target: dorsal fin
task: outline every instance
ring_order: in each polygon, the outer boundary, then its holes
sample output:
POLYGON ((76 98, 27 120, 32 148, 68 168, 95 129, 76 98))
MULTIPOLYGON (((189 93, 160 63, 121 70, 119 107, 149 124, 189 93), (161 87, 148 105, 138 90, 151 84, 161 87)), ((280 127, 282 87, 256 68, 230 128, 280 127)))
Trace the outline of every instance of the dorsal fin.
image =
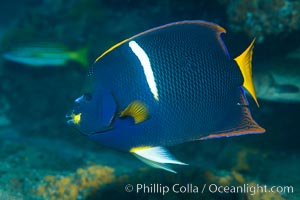
POLYGON ((252 75, 252 57, 255 39, 255 37, 247 49, 240 55, 234 59, 237 63, 242 73, 244 80, 243 86, 250 94, 256 103, 259 108, 259 106, 258 101, 256 95, 255 89, 253 84, 252 75))
POLYGON ((99 56, 98 56, 94 62, 95 63, 99 61, 100 59, 108 53, 112 51, 123 44, 138 37, 154 31, 158 30, 172 26, 175 26, 185 24, 192 24, 206 26, 216 31, 217 35, 217 39, 218 39, 225 53, 228 54, 228 52, 223 42, 220 37, 221 32, 222 33, 226 33, 226 30, 222 27, 214 23, 209 22, 201 20, 186 20, 184 21, 174 22, 160 26, 150 29, 135 35, 129 38, 125 39, 118 43, 114 45, 108 49, 103 53, 99 56))

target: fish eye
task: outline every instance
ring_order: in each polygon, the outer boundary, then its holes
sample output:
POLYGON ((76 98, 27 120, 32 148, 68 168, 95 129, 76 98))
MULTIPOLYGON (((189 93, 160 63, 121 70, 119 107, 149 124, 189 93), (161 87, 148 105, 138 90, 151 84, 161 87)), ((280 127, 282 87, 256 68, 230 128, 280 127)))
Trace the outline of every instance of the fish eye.
POLYGON ((90 93, 85 93, 84 96, 84 100, 87 101, 91 101, 92 99, 92 94, 90 93))

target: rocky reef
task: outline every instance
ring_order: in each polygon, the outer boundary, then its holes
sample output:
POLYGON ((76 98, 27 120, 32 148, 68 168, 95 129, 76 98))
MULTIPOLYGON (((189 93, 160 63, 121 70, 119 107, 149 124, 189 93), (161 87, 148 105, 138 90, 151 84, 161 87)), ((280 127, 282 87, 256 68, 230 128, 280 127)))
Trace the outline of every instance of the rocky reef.
POLYGON ((284 0, 257 0, 253 1, 241 0, 235 0, 233 1, 223 1, 227 3, 227 9, 228 21, 231 29, 235 31, 243 32, 252 37, 257 37, 258 42, 262 42, 267 36, 271 35, 288 34, 294 31, 299 31, 300 25, 300 1, 284 0))
POLYGON ((75 173, 73 173, 64 176, 60 175, 56 176, 50 175, 45 176, 43 180, 40 184, 34 191, 33 193, 36 193, 36 195, 41 197, 44 199, 56 200, 63 199, 75 200, 79 198, 86 199, 87 196, 92 194, 96 191, 101 189, 101 186, 115 181, 114 172, 113 168, 97 165, 93 165, 86 168, 81 168, 77 169, 75 173))

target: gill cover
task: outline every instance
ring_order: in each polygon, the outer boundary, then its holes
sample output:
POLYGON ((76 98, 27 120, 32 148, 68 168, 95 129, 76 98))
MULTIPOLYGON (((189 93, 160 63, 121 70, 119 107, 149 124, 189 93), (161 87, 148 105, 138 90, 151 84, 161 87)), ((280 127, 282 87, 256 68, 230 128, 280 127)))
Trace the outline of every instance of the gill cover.
POLYGON ((88 93, 83 95, 76 99, 72 113, 70 116, 72 118, 71 122, 85 135, 90 135, 92 134, 106 131, 112 128, 111 124, 116 112, 116 104, 113 97, 109 92, 102 90, 97 89, 92 93, 88 93))
POLYGON ((112 121, 115 115, 116 109, 117 109, 116 104, 114 98, 110 92, 106 91, 104 91, 102 97, 102 126, 107 127, 111 126, 112 121))

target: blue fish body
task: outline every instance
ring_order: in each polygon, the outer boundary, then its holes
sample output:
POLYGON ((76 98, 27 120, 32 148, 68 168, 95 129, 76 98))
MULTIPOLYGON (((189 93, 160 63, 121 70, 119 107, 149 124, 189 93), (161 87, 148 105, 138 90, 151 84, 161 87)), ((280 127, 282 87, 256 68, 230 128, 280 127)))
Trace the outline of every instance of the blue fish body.
MULTIPOLYGON (((220 35, 226 30, 215 24, 202 21, 184 21, 169 24, 144 32, 121 42, 114 46, 97 58, 89 73, 93 88, 91 95, 95 97, 88 107, 81 106, 73 110, 75 116, 80 113, 80 122, 75 125, 93 140, 105 145, 118 149, 132 152, 153 147, 169 146, 189 141, 264 132, 262 128, 252 119, 243 87, 245 77, 238 61, 231 59, 220 35), (95 116, 87 120, 83 119, 89 115, 95 116), (83 126, 90 127, 84 130, 79 127, 83 126), (101 110, 97 115, 94 110, 101 110)), ((146 156, 147 163, 150 159, 146 156)), ((143 162, 145 157, 143 152, 143 162)))

